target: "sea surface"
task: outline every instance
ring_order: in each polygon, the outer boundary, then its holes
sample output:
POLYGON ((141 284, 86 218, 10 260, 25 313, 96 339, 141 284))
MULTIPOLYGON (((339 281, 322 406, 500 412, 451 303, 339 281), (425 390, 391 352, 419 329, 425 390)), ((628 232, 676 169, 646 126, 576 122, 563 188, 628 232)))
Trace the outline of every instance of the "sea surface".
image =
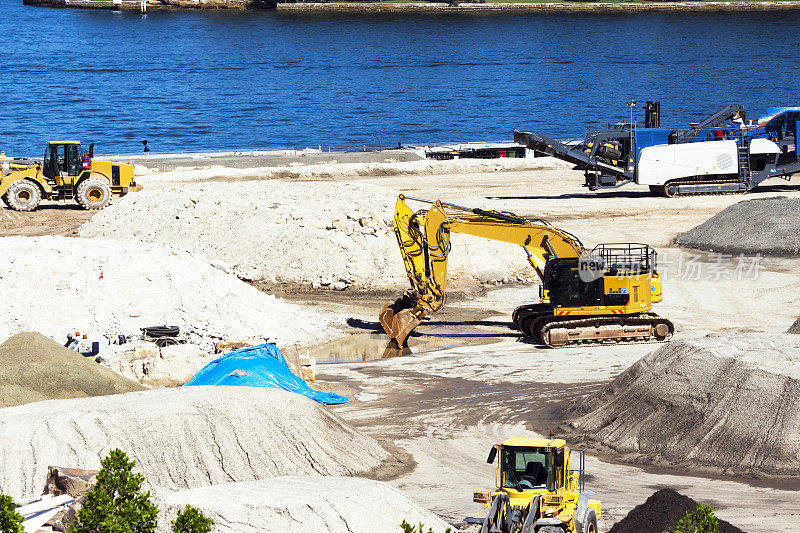
POLYGON ((39 155, 46 139, 67 138, 97 141, 100 154, 141 152, 144 138, 154 152, 262 149, 312 146, 339 147, 510 139, 515 128, 567 138, 579 135, 587 127, 629 119, 628 100, 636 98, 635 114, 642 120, 641 103, 648 99, 661 100, 663 123, 681 126, 732 102, 746 105, 752 118, 764 113, 767 106, 800 105, 800 17, 795 13, 755 13, 591 15, 302 15, 271 12, 152 12, 143 17, 139 13, 28 7, 19 0, 0 0, 0 148, 10 155, 39 155))

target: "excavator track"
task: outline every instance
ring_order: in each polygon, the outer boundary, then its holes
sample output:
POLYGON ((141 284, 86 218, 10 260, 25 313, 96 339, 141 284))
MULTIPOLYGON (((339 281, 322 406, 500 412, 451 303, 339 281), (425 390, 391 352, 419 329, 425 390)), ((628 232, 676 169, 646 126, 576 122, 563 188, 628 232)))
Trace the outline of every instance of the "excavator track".
POLYGON ((633 344, 666 342, 674 332, 674 326, 671 321, 652 313, 645 313, 640 315, 591 317, 564 320, 554 316, 552 320, 542 320, 537 323, 538 331, 534 332, 531 336, 549 347, 554 348, 588 344, 633 344))
POLYGON ((513 325, 512 329, 516 329, 525 332, 525 322, 535 317, 547 315, 551 315, 551 310, 548 304, 538 303, 528 304, 517 307, 512 314, 512 319, 513 325))

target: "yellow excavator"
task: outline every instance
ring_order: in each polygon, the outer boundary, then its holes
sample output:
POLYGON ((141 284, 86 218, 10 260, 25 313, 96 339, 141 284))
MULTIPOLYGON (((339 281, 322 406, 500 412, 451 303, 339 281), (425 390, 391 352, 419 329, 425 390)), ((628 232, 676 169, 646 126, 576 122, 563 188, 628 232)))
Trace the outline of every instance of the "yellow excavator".
POLYGON ((587 343, 624 343, 665 341, 674 333, 674 326, 670 321, 651 312, 652 304, 662 301, 662 281, 656 269, 656 251, 648 245, 631 243, 599 245, 588 251, 576 237, 539 219, 529 220, 511 213, 468 208, 445 202, 400 196, 395 204, 394 229, 411 286, 402 297, 383 306, 378 318, 385 332, 397 346, 405 346, 408 337, 425 317, 441 309, 446 301, 447 260, 451 248, 450 235, 456 232, 519 245, 541 280, 540 301, 518 307, 512 317, 514 325, 525 335, 551 348, 587 343), (408 200, 427 204, 428 208, 415 211, 407 204, 408 200))
POLYGON ((484 518, 466 518, 467 523, 481 524, 480 533, 598 533, 598 520, 601 515, 601 504, 599 500, 589 498, 593 493, 585 490, 585 456, 583 450, 570 449, 564 440, 551 438, 512 438, 491 448, 487 462, 491 464, 498 458, 495 477, 497 487, 493 490, 479 490, 473 492, 473 501, 490 509, 484 518))

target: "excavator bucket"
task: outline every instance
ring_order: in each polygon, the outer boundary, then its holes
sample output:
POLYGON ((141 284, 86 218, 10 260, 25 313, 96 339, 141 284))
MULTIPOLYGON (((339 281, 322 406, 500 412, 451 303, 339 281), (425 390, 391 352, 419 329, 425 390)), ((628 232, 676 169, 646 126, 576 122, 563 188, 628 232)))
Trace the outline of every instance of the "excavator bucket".
POLYGON ((407 337, 411 334, 421 321, 414 313, 416 302, 414 298, 408 295, 405 295, 393 302, 386 303, 382 308, 379 316, 379 320, 384 330, 391 340, 397 344, 398 348, 406 345, 407 337))

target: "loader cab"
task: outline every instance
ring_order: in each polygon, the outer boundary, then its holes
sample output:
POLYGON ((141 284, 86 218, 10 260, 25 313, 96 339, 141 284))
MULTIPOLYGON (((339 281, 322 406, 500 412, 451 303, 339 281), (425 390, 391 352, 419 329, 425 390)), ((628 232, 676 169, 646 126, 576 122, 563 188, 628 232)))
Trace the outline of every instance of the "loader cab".
POLYGON ((46 178, 53 179, 72 177, 76 177, 82 173, 82 159, 81 143, 77 141, 52 141, 47 143, 43 163, 43 173, 46 178))
POLYGON ((501 488, 513 488, 518 490, 543 489, 552 492, 557 491, 562 485, 564 466, 564 447, 536 446, 502 446, 501 451, 501 488))
MULTIPOLYGON (((533 494, 555 494, 562 493, 569 488, 573 473, 569 469, 569 461, 570 451, 564 439, 546 438, 513 438, 491 447, 487 463, 496 464, 496 490, 507 493, 512 500, 523 498, 531 498, 533 494)), ((476 503, 488 504, 491 499, 491 493, 475 491, 473 499, 476 503)), ((574 476, 576 484, 578 476, 574 476)))

